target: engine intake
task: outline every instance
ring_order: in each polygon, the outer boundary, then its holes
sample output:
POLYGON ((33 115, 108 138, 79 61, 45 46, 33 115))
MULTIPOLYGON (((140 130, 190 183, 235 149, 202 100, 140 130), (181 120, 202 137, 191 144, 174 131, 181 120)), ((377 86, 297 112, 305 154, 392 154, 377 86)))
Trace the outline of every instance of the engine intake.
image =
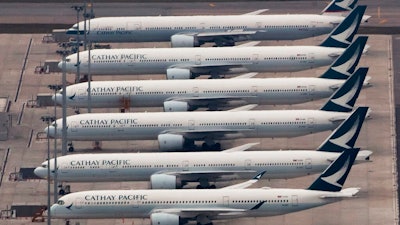
POLYGON ((182 187, 182 183, 177 177, 173 175, 161 174, 155 174, 150 177, 150 182, 152 190, 153 189, 173 189, 180 188, 182 187))
POLYGON ((200 45, 200 44, 196 35, 191 35, 178 34, 171 36, 171 45, 173 48, 178 47, 199 47, 200 45))
POLYGON ((159 134, 158 137, 159 147, 160 151, 171 151, 182 150, 183 148, 185 139, 184 138, 182 135, 172 134, 159 134))
POLYGON ((192 74, 190 70, 189 69, 175 68, 170 68, 168 69, 167 70, 167 79, 190 79, 192 78, 192 74))
POLYGON ((190 108, 188 103, 186 102, 179 101, 175 101, 171 100, 173 101, 165 101, 164 104, 164 112, 175 112, 184 111, 188 111, 189 109, 190 108))
POLYGON ((178 215, 165 213, 152 213, 150 217, 152 225, 179 225, 180 223, 180 219, 178 215))

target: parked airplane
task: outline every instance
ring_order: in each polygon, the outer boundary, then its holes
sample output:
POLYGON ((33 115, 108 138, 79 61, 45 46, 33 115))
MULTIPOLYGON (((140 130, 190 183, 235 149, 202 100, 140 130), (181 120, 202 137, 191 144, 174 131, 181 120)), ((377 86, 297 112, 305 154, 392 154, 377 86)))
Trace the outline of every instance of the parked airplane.
MULTIPOLYGON (((261 40, 293 40, 311 37, 329 33, 335 27, 344 19, 343 15, 337 14, 337 12, 341 13, 351 11, 357 3, 357 0, 349 0, 343 1, 337 0, 333 0, 329 6, 324 10, 322 15, 312 14, 257 15, 267 10, 261 10, 241 15, 222 15, 200 16, 156 16, 134 17, 107 17, 95 18, 87 21, 87 26, 86 37, 89 42, 171 42, 171 47, 197 47, 206 43, 211 42, 216 44, 216 46, 233 46, 238 41, 261 40)), ((83 40, 84 30, 84 21, 73 25, 67 32, 68 35, 82 35, 81 40, 83 40)), ((364 16, 363 21, 368 20, 369 16, 364 16)))
MULTIPOLYGON (((241 79, 220 79, 174 80, 98 81, 91 82, 90 105, 93 108, 115 108, 128 109, 131 107, 163 107, 165 112, 180 111, 193 111, 199 108, 206 108, 209 110, 218 110, 236 106, 242 106, 247 104, 270 105, 276 105, 295 104, 322 99, 330 96, 347 80, 341 79, 336 79, 338 72, 342 77, 347 77, 347 73, 348 66, 336 67, 334 63, 320 78, 303 77, 299 78, 263 78, 241 79)), ((88 107, 89 103, 89 96, 88 83, 79 83, 66 87, 67 106, 77 108, 88 107)), ((51 98, 60 105, 62 105, 62 89, 51 98)), ((363 86, 370 86, 369 77, 363 86)), ((367 72, 367 70, 360 70, 356 72, 367 72)))
MULTIPOLYGON (((164 48, 120 49, 95 49, 90 51, 90 72, 92 75, 135 74, 161 74, 166 73, 168 79, 185 79, 194 78, 201 75, 210 75, 213 77, 218 77, 222 74, 227 74, 247 72, 282 72, 299 71, 322 66, 329 65, 334 62, 336 58, 346 51, 346 47, 355 45, 358 47, 365 43, 367 37, 360 37, 350 46, 351 42, 357 30, 366 6, 357 6, 341 24, 335 28, 328 37, 324 40, 320 46, 288 46, 244 47, 222 48, 182 48, 178 49, 164 48)), ((79 60, 80 72, 83 74, 87 74, 89 70, 89 51, 79 53, 80 62, 79 60)), ((77 53, 66 57, 65 68, 66 72, 73 73, 77 72, 77 53)), ((57 65, 62 69, 63 67, 63 61, 57 65)), ((349 51, 349 56, 353 53, 349 51)))
MULTIPOLYGON (((258 143, 247 144, 220 152, 204 152, 154 153, 115 153, 93 154, 76 154, 57 157, 57 181, 62 182, 99 182, 122 181, 149 181, 152 189, 170 189, 181 188, 192 181, 200 184, 196 188, 216 188, 209 182, 226 181, 236 179, 249 179, 259 171, 267 171, 264 177, 270 179, 284 179, 298 177, 323 172, 344 150, 353 149, 369 107, 360 107, 346 120, 318 147, 316 151, 302 150, 280 151, 244 151, 258 143)), ((33 171, 40 178, 47 178, 49 165, 51 179, 54 179, 55 168, 53 159, 44 162, 33 171)), ((364 150, 358 153, 356 162, 366 162, 370 160, 371 151, 364 150)), ((65 194, 65 189, 61 188, 58 193, 65 194)))
POLYGON ((267 188, 243 189, 242 187, 254 182, 260 177, 262 173, 255 179, 248 181, 246 185, 235 186, 219 189, 148 190, 99 190, 76 192, 61 197, 50 209, 52 218, 67 219, 90 219, 113 218, 150 218, 152 225, 166 224, 171 225, 178 225, 193 221, 200 225, 212 225, 212 221, 216 220, 246 217, 260 217, 280 215, 317 207, 355 196, 361 188, 348 188, 341 190, 353 164, 359 149, 350 149, 344 151, 307 189, 267 188))
MULTIPOLYGON (((195 141, 204 141, 203 148, 208 149, 220 149, 220 144, 214 140, 257 137, 294 137, 334 129, 349 116, 364 82, 366 71, 351 77, 348 82, 337 90, 320 110, 278 110, 256 111, 244 111, 242 107, 228 111, 192 112, 166 112, 144 113, 90 113, 67 116, 67 137, 68 141, 80 140, 84 141, 115 140, 151 140, 158 139, 160 150, 165 151, 173 151, 195 147, 195 141)), ((61 138, 62 119, 58 119, 44 130, 52 138, 61 138), (54 135, 57 128, 57 136, 54 135)), ((366 67, 359 70, 367 70, 366 67)), ((70 151, 74 151, 72 145, 70 151)))

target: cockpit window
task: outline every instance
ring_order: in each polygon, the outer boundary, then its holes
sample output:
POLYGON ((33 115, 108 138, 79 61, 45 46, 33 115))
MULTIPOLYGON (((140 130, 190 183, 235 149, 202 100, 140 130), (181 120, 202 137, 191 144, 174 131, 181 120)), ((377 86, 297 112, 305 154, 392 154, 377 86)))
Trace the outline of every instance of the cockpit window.
POLYGON ((47 168, 47 163, 46 165, 45 163, 41 165, 43 168, 47 168))
POLYGON ((70 58, 66 58, 65 60, 66 62, 70 62, 72 60, 70 58))
POLYGON ((64 205, 64 201, 63 200, 59 200, 58 199, 57 204, 62 205, 64 205))

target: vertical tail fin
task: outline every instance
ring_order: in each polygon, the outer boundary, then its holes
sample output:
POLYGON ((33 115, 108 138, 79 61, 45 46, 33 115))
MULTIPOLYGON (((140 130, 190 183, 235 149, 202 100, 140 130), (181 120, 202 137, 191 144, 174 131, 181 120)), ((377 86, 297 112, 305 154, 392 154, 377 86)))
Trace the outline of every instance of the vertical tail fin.
POLYGON ((320 76, 320 78, 335 79, 347 79, 355 70, 358 64, 362 54, 368 38, 367 36, 359 36, 332 64, 325 73, 320 76))
POLYGON ((346 150, 354 148, 355 143, 358 137, 369 108, 367 107, 359 107, 337 128, 332 133, 317 149, 317 151, 334 152, 342 152, 346 150))
POLYGON ((363 16, 366 9, 366 6, 357 6, 356 8, 352 10, 350 14, 336 27, 320 45, 320 46, 329 47, 334 47, 345 48, 350 45, 357 31, 363 16))
POLYGON ((366 75, 368 71, 368 68, 360 68, 333 94, 327 102, 320 110, 326 111, 345 112, 351 112, 358 97, 364 82, 366 75))
POLYGON ((353 164, 357 155, 359 151, 359 148, 353 148, 344 151, 321 175, 314 181, 308 189, 309 190, 327 191, 336 192, 341 191, 342 187, 345 182, 353 164))
POLYGON ((354 8, 358 1, 359 0, 332 0, 329 5, 322 10, 321 14, 336 13, 334 14, 339 13, 337 14, 344 13, 350 11, 354 8))

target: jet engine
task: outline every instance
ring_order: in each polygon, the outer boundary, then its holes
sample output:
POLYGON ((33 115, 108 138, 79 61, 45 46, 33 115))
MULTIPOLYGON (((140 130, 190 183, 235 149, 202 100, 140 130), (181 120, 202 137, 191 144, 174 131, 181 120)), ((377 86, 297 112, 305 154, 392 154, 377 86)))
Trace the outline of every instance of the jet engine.
POLYGON ((180 101, 176 101, 170 100, 172 101, 165 101, 164 104, 164 112, 171 112, 188 111, 189 109, 189 104, 186 102, 180 101))
POLYGON ((192 78, 192 74, 190 70, 189 69, 175 68, 170 68, 168 69, 167 70, 167 78, 168 80, 173 79, 190 79, 192 78))
POLYGON ((184 145, 185 140, 183 136, 182 135, 172 134, 159 134, 158 137, 159 147, 160 151, 171 151, 182 150, 184 145))
POLYGON ((152 213, 150 217, 151 221, 151 225, 179 225, 180 223, 180 219, 178 215, 165 213, 152 213))
POLYGON ((198 36, 192 35, 177 34, 172 36, 171 37, 171 46, 174 47, 199 47, 200 45, 200 44, 197 37, 198 36))
POLYGON ((183 187, 181 182, 177 177, 173 175, 161 174, 155 174, 150 177, 151 190, 152 189, 174 189, 183 187))

